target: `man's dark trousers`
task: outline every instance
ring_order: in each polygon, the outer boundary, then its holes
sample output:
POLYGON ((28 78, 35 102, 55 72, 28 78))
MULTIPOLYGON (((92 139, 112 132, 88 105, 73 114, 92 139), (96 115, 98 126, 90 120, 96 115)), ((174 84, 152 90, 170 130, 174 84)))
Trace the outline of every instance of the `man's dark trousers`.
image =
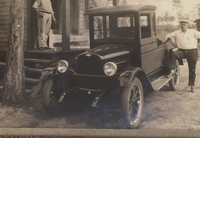
POLYGON ((170 65, 171 69, 175 69, 176 64, 176 60, 179 59, 186 58, 188 63, 189 71, 189 79, 188 84, 189 86, 193 86, 195 85, 196 71, 196 63, 198 59, 198 53, 197 49, 179 49, 175 51, 171 51, 171 56, 170 54, 171 60, 170 65))

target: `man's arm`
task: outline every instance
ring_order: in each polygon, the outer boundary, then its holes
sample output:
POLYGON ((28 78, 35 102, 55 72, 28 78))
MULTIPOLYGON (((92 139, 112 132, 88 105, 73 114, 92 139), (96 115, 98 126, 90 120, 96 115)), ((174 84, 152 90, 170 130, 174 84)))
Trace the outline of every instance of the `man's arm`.
POLYGON ((199 39, 200 39, 200 32, 196 30, 194 30, 195 37, 199 39))
POLYGON ((38 8, 41 3, 41 1, 40 0, 36 0, 32 7, 39 15, 41 17, 43 17, 43 13, 39 12, 39 9, 38 8))
POLYGON ((169 41, 173 41, 174 43, 175 39, 175 35, 176 36, 175 32, 171 32, 173 33, 168 34, 165 40, 162 41, 164 44, 168 42, 169 41))
POLYGON ((168 36, 166 39, 161 42, 165 44, 169 41, 170 41, 170 38, 168 36))
POLYGON ((53 11, 51 0, 50 2, 51 12, 52 18, 54 23, 57 23, 57 21, 54 14, 54 9, 53 11))
POLYGON ((54 23, 57 23, 57 21, 54 15, 54 13, 52 13, 52 18, 54 23))

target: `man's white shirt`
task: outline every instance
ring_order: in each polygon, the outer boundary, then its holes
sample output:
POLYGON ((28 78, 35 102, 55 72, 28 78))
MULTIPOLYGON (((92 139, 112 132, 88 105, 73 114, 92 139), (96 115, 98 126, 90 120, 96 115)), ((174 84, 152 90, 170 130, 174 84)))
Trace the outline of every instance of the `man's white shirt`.
POLYGON ((54 12, 52 8, 52 5, 50 0, 36 0, 32 7, 35 8, 39 9, 40 12, 48 12, 52 14, 54 14, 54 12))
POLYGON ((198 37, 200 40, 200 32, 193 29, 187 29, 187 31, 185 33, 180 30, 172 32, 172 33, 168 35, 168 38, 171 38, 174 43, 175 41, 175 44, 178 48, 183 49, 196 49, 197 47, 197 41, 198 37))

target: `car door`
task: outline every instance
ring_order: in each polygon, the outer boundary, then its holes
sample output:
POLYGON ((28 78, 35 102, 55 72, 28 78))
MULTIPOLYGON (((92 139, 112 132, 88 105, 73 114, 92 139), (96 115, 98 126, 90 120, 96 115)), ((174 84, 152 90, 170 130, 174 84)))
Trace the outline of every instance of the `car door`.
POLYGON ((154 71, 155 62, 154 53, 154 45, 152 37, 151 18, 151 17, 150 13, 145 14, 141 13, 140 16, 140 30, 141 56, 141 65, 146 74, 148 74, 154 71))
POLYGON ((141 41, 141 61, 143 70, 148 74, 152 73, 153 71, 157 70, 162 66, 164 58, 166 51, 166 45, 161 44, 160 46, 156 34, 156 26, 155 13, 151 12, 153 13, 144 14, 140 14, 140 29, 141 35, 140 33, 141 41))
POLYGON ((160 42, 159 40, 156 35, 157 35, 156 32, 156 24, 155 13, 152 13, 151 16, 151 20, 152 34, 153 44, 153 48, 154 56, 153 54, 154 60, 154 70, 156 70, 160 68, 162 66, 166 51, 167 50, 166 45, 162 44, 161 40, 160 42))

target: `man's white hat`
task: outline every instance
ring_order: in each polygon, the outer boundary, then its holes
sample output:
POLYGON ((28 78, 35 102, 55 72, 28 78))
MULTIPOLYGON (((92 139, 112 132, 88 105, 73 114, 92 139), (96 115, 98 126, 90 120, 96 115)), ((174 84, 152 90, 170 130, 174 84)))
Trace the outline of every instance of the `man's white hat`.
POLYGON ((189 24, 189 21, 187 20, 180 20, 179 23, 185 23, 189 24))

